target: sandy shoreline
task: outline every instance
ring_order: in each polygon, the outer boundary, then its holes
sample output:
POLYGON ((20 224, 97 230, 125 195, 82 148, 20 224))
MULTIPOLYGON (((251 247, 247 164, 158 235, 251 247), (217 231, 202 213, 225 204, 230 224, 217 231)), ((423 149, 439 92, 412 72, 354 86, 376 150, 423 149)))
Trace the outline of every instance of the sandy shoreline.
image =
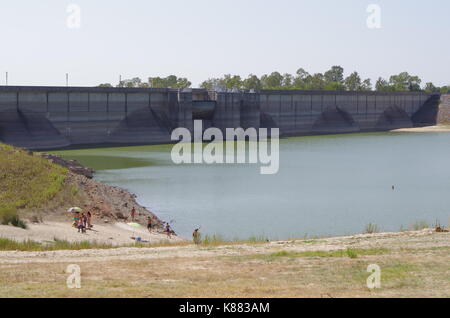
POLYGON ((94 226, 93 230, 89 230, 84 234, 78 233, 77 229, 73 228, 70 221, 66 222, 57 222, 47 221, 37 224, 28 224, 28 229, 25 230, 20 228, 9 226, 0 225, 0 237, 20 241, 30 240, 42 243, 54 242, 55 239, 60 240, 65 240, 71 242, 78 242, 87 241, 104 244, 109 244, 115 246, 133 244, 131 237, 140 237, 149 243, 153 244, 169 242, 173 243, 182 241, 184 240, 176 236, 171 236, 171 238, 157 230, 150 232, 143 226, 138 228, 130 226, 124 222, 117 222, 109 224, 96 224, 94 218, 93 222, 94 226))
POLYGON ((390 131, 393 132, 417 132, 421 133, 426 132, 450 132, 450 126, 442 125, 437 125, 435 126, 418 127, 408 128, 403 128, 392 130, 390 131))

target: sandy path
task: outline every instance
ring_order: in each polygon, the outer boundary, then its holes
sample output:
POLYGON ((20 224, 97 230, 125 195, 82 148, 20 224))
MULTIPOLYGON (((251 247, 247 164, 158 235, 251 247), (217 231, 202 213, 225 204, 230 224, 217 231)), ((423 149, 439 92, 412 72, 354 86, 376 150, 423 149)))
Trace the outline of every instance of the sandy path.
POLYGON ((183 240, 177 236, 170 239, 164 234, 156 232, 149 233, 145 227, 136 228, 132 227, 125 223, 119 223, 95 225, 93 230, 88 230, 86 234, 78 233, 76 229, 71 226, 70 222, 47 222, 40 224, 28 224, 29 228, 26 230, 20 228, 0 225, 0 237, 7 238, 19 241, 30 240, 41 242, 53 242, 55 238, 61 240, 66 240, 72 242, 88 241, 116 245, 125 245, 134 243, 130 238, 140 236, 142 239, 151 243, 157 243, 169 241, 175 243, 183 240))
POLYGON ((257 254, 268 254, 282 250, 299 252, 306 251, 329 251, 349 248, 360 248, 364 249, 375 248, 402 249, 408 248, 415 249, 450 247, 450 233, 435 233, 431 230, 424 230, 415 232, 391 233, 384 233, 368 235, 359 235, 311 240, 280 241, 261 244, 238 244, 213 247, 198 247, 193 245, 168 247, 142 248, 124 248, 97 250, 35 252, 0 251, 0 263, 38 263, 83 262, 118 260, 157 259, 176 257, 202 257, 237 256, 257 254))

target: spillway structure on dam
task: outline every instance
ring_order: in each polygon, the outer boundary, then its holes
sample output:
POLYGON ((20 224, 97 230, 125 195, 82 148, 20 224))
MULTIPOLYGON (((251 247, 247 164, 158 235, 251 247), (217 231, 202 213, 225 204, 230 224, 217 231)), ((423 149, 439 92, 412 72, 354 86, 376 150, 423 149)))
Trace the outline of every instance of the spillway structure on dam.
POLYGON ((203 128, 216 127, 224 131, 228 128, 279 128, 281 136, 294 136, 392 130, 390 129, 436 124, 439 117, 446 117, 439 114, 440 104, 450 108, 448 95, 420 92, 371 92, 276 90, 247 91, 233 90, 107 88, 0 86, 0 141, 6 143, 30 149, 53 149, 74 146, 107 145, 159 144, 172 142, 171 133, 175 128, 184 127, 192 130, 194 120, 203 120, 203 128))

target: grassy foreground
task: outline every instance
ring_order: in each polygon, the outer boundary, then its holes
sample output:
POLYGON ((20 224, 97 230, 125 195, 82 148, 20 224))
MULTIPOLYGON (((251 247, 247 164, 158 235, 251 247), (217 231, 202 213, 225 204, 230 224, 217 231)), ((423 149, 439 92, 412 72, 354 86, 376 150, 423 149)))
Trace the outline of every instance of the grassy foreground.
POLYGON ((192 245, 151 248, 113 249, 82 251, 32 252, 0 252, 0 297, 300 297, 450 297, 450 255, 449 234, 418 235, 414 234, 388 235, 381 234, 366 237, 321 239, 312 241, 303 240, 287 242, 233 244, 229 245, 196 246, 192 245), (81 269, 81 289, 67 289, 66 282, 69 275, 66 271, 69 264, 78 264, 81 269), (371 289, 367 288, 367 279, 372 274, 367 271, 370 264, 377 264, 381 270, 381 289, 371 289))

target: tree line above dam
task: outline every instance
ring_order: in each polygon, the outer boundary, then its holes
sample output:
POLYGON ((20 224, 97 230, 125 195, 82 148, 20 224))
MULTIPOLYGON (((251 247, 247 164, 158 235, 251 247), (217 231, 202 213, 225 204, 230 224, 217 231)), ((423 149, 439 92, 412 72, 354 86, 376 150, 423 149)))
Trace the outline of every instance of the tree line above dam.
MULTIPOLYGON (((329 70, 323 73, 318 73, 310 74, 301 67, 293 74, 286 73, 282 74, 276 71, 259 77, 251 73, 247 78, 243 78, 239 75, 226 74, 222 77, 218 78, 210 78, 204 81, 200 85, 201 88, 210 89, 221 87, 228 89, 261 90, 319 90, 342 91, 368 91, 391 92, 417 92, 421 91, 435 93, 450 93, 450 85, 440 87, 436 86, 431 82, 422 83, 423 81, 417 76, 404 72, 391 76, 387 79, 379 77, 373 86, 371 79, 363 79, 357 71, 353 72, 345 77, 344 74, 344 68, 340 66, 332 66, 329 70)), ((116 85, 108 83, 100 84, 99 87, 143 88, 188 88, 192 86, 192 82, 188 78, 171 75, 166 77, 149 77, 146 82, 138 77, 122 80, 116 85)))

